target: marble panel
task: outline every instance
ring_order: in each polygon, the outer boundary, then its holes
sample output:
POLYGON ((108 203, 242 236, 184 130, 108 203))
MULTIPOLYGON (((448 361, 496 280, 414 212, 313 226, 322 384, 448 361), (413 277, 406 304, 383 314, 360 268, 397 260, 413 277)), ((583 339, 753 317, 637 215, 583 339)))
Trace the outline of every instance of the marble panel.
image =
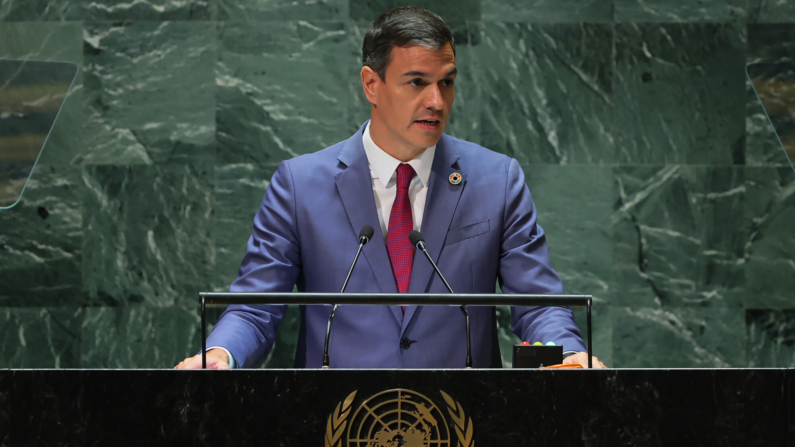
POLYGON ((62 22, 58 23, 38 22, 28 22, 12 23, 4 23, 0 31, 0 58, 26 59, 44 61, 50 60, 57 61, 67 61, 79 64, 82 62, 82 22, 62 22))
POLYGON ((372 22, 380 15, 389 9, 400 6, 419 6, 430 10, 442 17, 448 23, 471 21, 479 21, 481 18, 481 4, 480 0, 366 0, 350 0, 349 10, 351 19, 358 21, 372 22))
POLYGON ((793 296, 795 289, 795 234, 793 230, 795 223, 795 173, 789 166, 780 168, 746 168, 747 191, 746 208, 751 225, 750 232, 745 248, 745 270, 747 295, 744 300, 746 307, 757 308, 790 308, 795 307, 793 296))
POLYGON ((213 291, 228 291, 230 285, 236 278, 242 260, 246 252, 247 242, 252 233, 254 218, 260 206, 271 178, 276 170, 276 166, 263 166, 250 164, 215 165, 215 218, 213 235, 215 250, 215 261, 211 279, 213 291))
POLYGON ((789 0, 747 0, 748 18, 749 23, 795 23, 795 3, 789 0))
POLYGON ((89 20, 160 21, 213 20, 215 16, 215 0, 148 0, 144 1, 136 0, 77 0, 82 9, 82 19, 89 20))
POLYGON ((54 0, 0 0, 0 21, 35 21, 44 20, 49 21, 80 20, 82 17, 82 7, 81 0, 72 1, 54 0))
POLYGON ((276 21, 293 20, 305 20, 309 21, 324 20, 344 20, 348 18, 348 0, 216 0, 218 10, 218 21, 235 20, 276 21))
POLYGON ((480 43, 476 49, 478 69, 477 83, 482 86, 481 131, 483 145, 491 149, 511 156, 523 163, 611 163, 613 158, 612 42, 613 36, 611 26, 598 24, 532 24, 484 23, 480 43))
POLYGON ((744 212, 747 198, 744 168, 672 166, 616 167, 615 172, 618 192, 613 219, 615 294, 613 303, 635 307, 652 307, 689 306, 716 308, 741 306, 742 298, 738 292, 744 285, 744 252, 750 229, 744 212))
MULTIPOLYGON (((613 328, 612 309, 609 304, 601 300, 595 299, 592 308, 592 341, 593 355, 610 368, 615 367, 613 353, 613 328)), ((585 308, 578 307, 573 309, 575 321, 581 333, 587 349, 587 312, 585 308)))
MULTIPOLYGON (((82 67, 82 48, 83 28, 81 22, 65 22, 61 23, 45 22, 5 22, 0 29, 0 58, 27 60, 72 62, 82 67)), ((62 105, 61 111, 53 126, 39 162, 52 165, 66 164, 83 149, 82 138, 83 115, 82 100, 82 76, 79 70, 77 78, 62 105)))
POLYGON ((669 22, 673 23, 692 22, 724 22, 744 20, 746 16, 746 0, 695 0, 684 2, 673 0, 615 0, 615 22, 649 22, 660 23, 669 22))
POLYGON ((75 158, 74 162, 84 164, 149 164, 158 162, 214 160, 215 117, 214 102, 215 25, 210 23, 176 22, 144 22, 126 23, 92 22, 86 24, 84 43, 84 101, 87 115, 84 130, 86 138, 84 151, 75 158))
POLYGON ((746 347, 746 354, 749 367, 772 367, 795 368, 795 309, 774 310, 770 309, 747 309, 745 317, 747 342, 746 347))
MULTIPOLYGON (((612 249, 611 216, 614 197, 614 185, 612 168, 583 165, 560 166, 556 165, 530 164, 523 167, 528 185, 538 212, 538 223, 544 229, 549 247, 552 265, 561 277, 565 293, 594 295, 595 301, 592 318, 595 355, 609 364, 611 360, 611 322, 608 307, 612 277, 612 249)), ((500 306, 497 310, 498 333, 504 367, 511 367, 513 345, 522 342, 511 332, 511 316, 509 306, 500 306)), ((586 334, 586 313, 584 308, 574 308, 576 322, 584 338, 586 334)))
POLYGON ((613 18, 613 0, 481 0, 482 17, 483 21, 510 22, 558 23, 575 22, 611 22, 613 18))
MULTIPOLYGON (((455 97, 448 121, 445 133, 457 138, 481 144, 480 123, 481 86, 477 79, 477 55, 475 46, 479 44, 481 24, 448 23, 456 43, 456 66, 458 73, 455 82, 455 97)), ((348 120, 349 135, 358 130, 363 123, 371 118, 371 106, 364 94, 360 74, 362 67, 362 46, 369 24, 360 22, 348 25, 350 46, 356 50, 355 62, 350 68, 350 76, 349 92, 352 102, 348 120)))
POLYGON ((628 164, 673 163, 727 165, 744 163, 745 146, 743 121, 745 116, 745 30, 737 24, 620 24, 616 26, 615 59, 615 162, 628 164))
POLYGON ((0 310, 0 368, 80 368, 80 326, 83 316, 82 311, 78 308, 19 308, 5 307, 0 310))
MULTIPOLYGON (((106 369, 123 368, 171 368, 187 357, 195 355, 201 351, 201 330, 200 307, 196 298, 193 305, 187 308, 175 307, 154 308, 135 305, 127 306, 86 308, 81 328, 81 367, 86 368, 102 368, 106 369)), ((217 308, 207 308, 208 335, 222 310, 217 308)))
POLYGON ((83 179, 89 190, 85 199, 84 221, 86 236, 83 248, 83 283, 92 303, 104 305, 122 305, 143 304, 159 307, 165 307, 184 302, 190 308, 195 305, 199 292, 208 290, 215 255, 212 240, 214 214, 213 201, 213 169, 208 166, 174 165, 120 167, 112 166, 95 166, 84 169, 83 179))
POLYGON ((602 302, 611 290, 613 255, 613 249, 611 217, 616 193, 612 168, 607 166, 575 165, 566 166, 537 164, 523 166, 527 183, 538 211, 538 223, 545 231, 549 247, 552 265, 561 277, 566 293, 593 295, 598 302, 602 302))
POLYGON ((620 308, 613 308, 613 368, 715 368, 740 367, 746 364, 745 352, 743 348, 745 340, 744 327, 744 312, 742 308, 728 306, 711 308, 620 308))
POLYGON ((82 212, 85 189, 78 169, 71 167, 59 167, 40 165, 34 171, 21 200, 14 208, 0 211, 0 306, 26 307, 31 306, 78 306, 86 301, 81 289, 82 277, 81 270, 84 233, 82 212))
POLYGON ((214 16, 214 7, 213 0, 130 0, 126 1, 114 0, 0 0, 0 21, 52 21, 75 20, 211 20, 214 16))
POLYGON ((795 53, 795 23, 787 23, 775 24, 767 23, 761 24, 749 23, 747 27, 748 40, 747 57, 747 63, 762 62, 768 62, 782 60, 792 60, 795 53))
POLYGON ((216 68, 216 84, 217 156, 219 164, 236 163, 273 163, 302 154, 318 151, 349 137, 351 133, 347 127, 347 113, 350 102, 348 85, 356 81, 349 77, 349 70, 356 60, 347 38, 344 22, 290 22, 272 23, 250 22, 219 23, 219 58, 216 68))

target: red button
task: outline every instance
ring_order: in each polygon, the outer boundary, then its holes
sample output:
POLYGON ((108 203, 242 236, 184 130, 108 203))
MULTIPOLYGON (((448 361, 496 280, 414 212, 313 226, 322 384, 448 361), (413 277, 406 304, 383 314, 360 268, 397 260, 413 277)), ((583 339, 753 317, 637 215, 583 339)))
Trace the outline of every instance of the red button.
POLYGON ((522 345, 530 345, 530 343, 526 341, 522 341, 521 344, 522 345))

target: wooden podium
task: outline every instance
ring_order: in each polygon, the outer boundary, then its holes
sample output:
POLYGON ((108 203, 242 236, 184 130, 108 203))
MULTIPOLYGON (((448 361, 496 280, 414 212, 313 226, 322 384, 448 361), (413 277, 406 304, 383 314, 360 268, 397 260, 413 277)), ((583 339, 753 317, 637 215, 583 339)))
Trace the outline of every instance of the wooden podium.
POLYGON ((341 370, 0 370, 0 446, 212 446, 363 447, 398 440, 404 445, 501 447, 506 446, 788 446, 795 440, 793 369, 666 370, 662 369, 609 370, 341 370))

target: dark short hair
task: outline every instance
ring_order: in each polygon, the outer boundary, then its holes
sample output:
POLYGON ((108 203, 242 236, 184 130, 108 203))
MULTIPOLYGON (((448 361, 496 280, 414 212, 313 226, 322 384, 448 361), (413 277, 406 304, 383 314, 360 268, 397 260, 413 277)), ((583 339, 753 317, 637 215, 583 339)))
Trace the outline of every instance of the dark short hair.
POLYGON ((369 67, 377 73, 384 82, 386 71, 391 58, 391 51, 394 46, 398 47, 419 45, 434 50, 438 50, 450 43, 455 56, 455 44, 452 32, 441 17, 426 9, 415 6, 403 6, 390 9, 378 17, 370 26, 364 38, 362 50, 363 56, 363 66, 369 67))

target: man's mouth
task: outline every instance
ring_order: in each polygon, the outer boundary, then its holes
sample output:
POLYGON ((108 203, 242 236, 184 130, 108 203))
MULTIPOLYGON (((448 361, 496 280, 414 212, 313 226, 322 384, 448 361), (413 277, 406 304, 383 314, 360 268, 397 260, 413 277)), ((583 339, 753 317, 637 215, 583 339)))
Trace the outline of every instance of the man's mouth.
POLYGON ((438 128, 440 124, 440 120, 418 120, 415 122, 419 124, 421 128, 423 128, 427 130, 434 130, 438 128))

